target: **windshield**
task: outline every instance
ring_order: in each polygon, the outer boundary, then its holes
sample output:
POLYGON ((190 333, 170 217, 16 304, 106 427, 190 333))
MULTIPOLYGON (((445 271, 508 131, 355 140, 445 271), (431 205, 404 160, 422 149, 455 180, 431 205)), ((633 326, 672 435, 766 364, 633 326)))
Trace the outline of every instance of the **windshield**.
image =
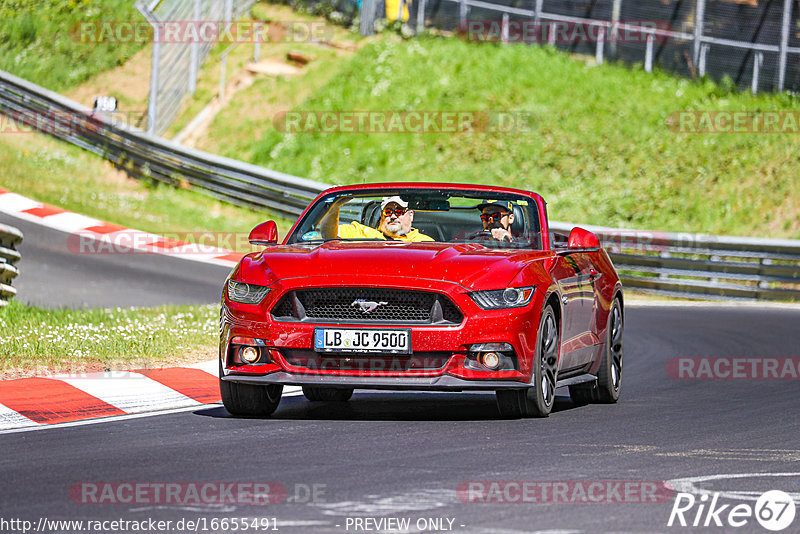
POLYGON ((346 191, 331 194, 320 199, 300 222, 289 238, 288 243, 315 243, 333 240, 350 241, 404 241, 457 243, 478 242, 492 248, 541 248, 540 227, 536 201, 529 197, 504 193, 490 193, 483 191, 424 189, 385 189, 346 191))

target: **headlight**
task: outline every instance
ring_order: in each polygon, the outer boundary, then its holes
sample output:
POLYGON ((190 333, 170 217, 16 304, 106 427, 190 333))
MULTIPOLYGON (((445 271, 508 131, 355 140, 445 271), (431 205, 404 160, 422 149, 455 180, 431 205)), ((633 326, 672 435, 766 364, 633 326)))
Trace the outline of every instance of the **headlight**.
POLYGON ((245 283, 237 282, 230 280, 228 284, 227 292, 230 299, 235 302, 247 304, 259 304, 270 290, 268 287, 245 283))
POLYGON ((534 293, 534 287, 524 287, 520 288, 507 288, 502 290, 479 291, 470 293, 470 297, 483 309, 498 309, 522 307, 529 303, 534 293))

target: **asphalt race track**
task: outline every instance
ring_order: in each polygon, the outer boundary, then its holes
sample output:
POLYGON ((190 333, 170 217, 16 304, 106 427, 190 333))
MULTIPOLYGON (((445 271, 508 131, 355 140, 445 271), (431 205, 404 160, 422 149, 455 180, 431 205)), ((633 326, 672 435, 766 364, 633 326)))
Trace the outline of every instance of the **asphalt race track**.
POLYGON ((20 247, 22 258, 18 265, 20 273, 13 283, 21 301, 42 307, 55 308, 151 306, 165 304, 197 304, 218 302, 223 284, 231 269, 226 267, 167 257, 156 254, 120 254, 84 255, 71 252, 67 246, 67 233, 23 220, 0 212, 0 223, 16 227, 24 233, 24 239, 20 247))
MULTIPOLYGON (((233 532, 232 527, 222 528, 211 519, 262 518, 283 532, 376 532, 377 520, 410 518, 411 528, 386 530, 396 532, 516 533, 521 532, 767 532, 751 517, 744 527, 667 528, 673 497, 642 504, 636 493, 605 491, 613 503, 583 503, 571 493, 565 503, 524 502, 516 491, 503 502, 477 503, 456 492, 471 481, 539 482, 539 487, 564 481, 587 488, 592 481, 629 481, 635 489, 644 483, 696 478, 679 486, 720 492, 718 504, 754 506, 754 497, 771 488, 800 494, 800 397, 797 380, 695 380, 671 378, 666 371, 669 359, 683 357, 798 358, 798 309, 695 307, 629 307, 626 311, 625 363, 622 398, 617 405, 573 406, 566 396, 559 398, 555 413, 543 420, 499 420, 492 394, 434 394, 358 392, 348 404, 311 404, 301 396, 285 397, 273 418, 233 418, 220 406, 148 417, 0 435, 0 516, 37 522, 43 518, 79 520, 203 520, 198 531, 233 532), (179 504, 141 500, 132 503, 92 504, 81 488, 121 483, 280 483, 289 496, 276 504, 179 504)), ((784 532, 800 531, 800 517, 784 532)), ((685 512, 690 524, 699 508, 685 512)))

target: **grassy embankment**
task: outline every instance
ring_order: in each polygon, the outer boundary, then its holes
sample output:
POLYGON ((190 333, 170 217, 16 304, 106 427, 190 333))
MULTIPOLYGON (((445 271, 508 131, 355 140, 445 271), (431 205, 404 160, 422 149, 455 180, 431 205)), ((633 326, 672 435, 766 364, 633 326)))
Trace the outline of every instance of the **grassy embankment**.
POLYGON ((108 370, 168 366, 212 359, 216 356, 215 345, 218 332, 218 311, 216 306, 168 306, 136 309, 45 310, 29 307, 14 300, 8 305, 0 309, 0 379, 49 374, 53 372, 81 373, 108 370))
MULTIPOLYGON (((612 64, 597 66, 545 47, 465 42, 455 38, 428 37, 405 42, 385 35, 339 66, 337 74, 293 109, 300 110, 476 110, 530 113, 530 130, 466 134, 282 134, 265 122, 266 133, 260 141, 228 154, 288 173, 332 183, 353 183, 365 181, 428 180, 508 185, 538 191, 547 199, 552 219, 622 227, 772 237, 800 237, 800 159, 796 134, 674 134, 666 125, 667 116, 678 110, 800 110, 797 98, 786 94, 750 96, 707 81, 697 83, 660 72, 650 74, 637 67, 612 64)), ((224 146, 228 131, 214 126, 212 144, 224 146)), ((217 117, 219 125, 236 121, 233 108, 217 117)))

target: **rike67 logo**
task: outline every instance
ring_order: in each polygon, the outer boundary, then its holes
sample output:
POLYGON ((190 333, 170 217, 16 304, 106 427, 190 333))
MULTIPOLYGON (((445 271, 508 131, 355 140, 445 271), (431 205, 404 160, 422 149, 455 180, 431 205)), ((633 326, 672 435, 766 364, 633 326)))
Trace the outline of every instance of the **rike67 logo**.
POLYGON ((667 526, 698 527, 730 527, 737 528, 752 524, 753 520, 769 531, 782 531, 791 525, 796 515, 796 505, 791 495, 779 490, 770 490, 760 495, 754 505, 746 504, 719 504, 720 493, 702 494, 699 498, 690 493, 677 492, 667 526))

